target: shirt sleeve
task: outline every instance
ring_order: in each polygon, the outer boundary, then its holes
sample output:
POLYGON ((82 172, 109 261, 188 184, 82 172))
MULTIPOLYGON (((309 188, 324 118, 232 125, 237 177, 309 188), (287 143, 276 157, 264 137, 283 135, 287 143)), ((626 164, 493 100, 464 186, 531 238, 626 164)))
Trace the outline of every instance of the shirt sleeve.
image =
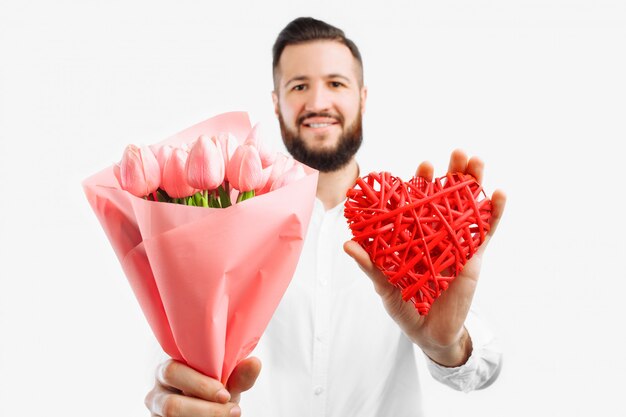
POLYGON ((425 355, 428 369, 434 379, 458 391, 468 392, 485 388, 489 386, 498 378, 502 365, 502 351, 495 337, 491 331, 480 318, 474 309, 470 309, 465 326, 472 341, 473 351, 466 363, 458 367, 451 368, 442 366, 438 364, 425 355))

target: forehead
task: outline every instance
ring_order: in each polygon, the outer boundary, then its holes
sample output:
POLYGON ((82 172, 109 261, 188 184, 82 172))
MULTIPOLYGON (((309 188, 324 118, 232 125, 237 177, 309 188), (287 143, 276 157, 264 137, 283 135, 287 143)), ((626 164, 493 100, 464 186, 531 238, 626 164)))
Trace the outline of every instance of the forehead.
POLYGON ((316 41, 286 46, 280 58, 278 66, 278 73, 279 79, 286 81, 294 77, 323 77, 330 74, 339 74, 351 79, 357 80, 357 61, 352 55, 348 47, 337 41, 324 40, 322 41, 316 41))

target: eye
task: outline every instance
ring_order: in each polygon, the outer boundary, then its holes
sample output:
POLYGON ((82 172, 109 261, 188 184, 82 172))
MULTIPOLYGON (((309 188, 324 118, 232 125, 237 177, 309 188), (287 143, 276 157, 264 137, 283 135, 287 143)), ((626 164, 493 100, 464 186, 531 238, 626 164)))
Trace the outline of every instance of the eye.
POLYGON ((292 90, 297 91, 303 91, 306 87, 306 85, 304 84, 298 84, 293 87, 292 90))
POLYGON ((343 86, 345 85, 341 82, 337 81, 331 81, 330 84, 333 88, 338 88, 343 86))

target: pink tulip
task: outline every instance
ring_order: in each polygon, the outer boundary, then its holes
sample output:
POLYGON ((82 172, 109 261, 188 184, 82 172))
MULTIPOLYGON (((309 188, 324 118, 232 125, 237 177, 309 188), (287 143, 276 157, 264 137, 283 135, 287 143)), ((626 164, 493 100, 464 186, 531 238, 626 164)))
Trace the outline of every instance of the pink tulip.
POLYGON ((166 145, 159 147, 155 154, 162 174, 165 163, 170 156, 174 148, 170 145, 166 145))
POLYGON ((231 185, 235 188, 242 192, 250 191, 256 189, 261 183, 263 178, 261 160, 257 149, 251 145, 241 145, 236 150, 227 168, 228 177, 231 185))
POLYGON ((244 143, 247 144, 252 145, 258 150, 262 164, 262 167, 265 168, 269 166, 275 162, 276 154, 272 153, 267 147, 260 139, 259 126, 258 122, 249 133, 244 143))
POLYGON ((270 190, 269 189, 268 183, 272 170, 273 166, 269 166, 267 167, 262 169, 262 179, 259 184, 255 189, 255 195, 260 195, 265 193, 270 190))
POLYGON ((121 188, 138 197, 144 197, 149 195, 156 191, 160 183, 161 175, 158 163, 155 156, 149 148, 144 147, 140 148, 134 145, 128 145, 125 150, 119 166, 119 177, 121 188))
POLYGON ((279 188, 283 187, 300 179, 305 177, 306 174, 303 168, 299 163, 289 170, 281 175, 271 186, 270 191, 273 191, 279 188))
MULTIPOLYGON (((220 133, 216 136, 213 136, 211 139, 217 146, 221 148, 222 154, 224 161, 225 170, 226 174, 228 165, 234 153, 239 145, 237 138, 233 135, 229 133, 220 133)), ((225 180, 228 181, 227 175, 225 175, 225 180)))
POLYGON ((181 198, 190 196, 196 193, 197 190, 195 189, 187 183, 185 170, 188 157, 188 153, 183 148, 174 148, 172 151, 170 156, 165 162, 163 170, 162 187, 171 198, 181 198))
POLYGON ((202 190, 213 190, 219 187, 223 183, 225 172, 224 160, 220 146, 214 142, 206 135, 202 135, 195 142, 190 151, 186 166, 187 183, 194 188, 202 190))
POLYGON ((269 192, 273 184, 281 175, 289 170, 294 166, 295 162, 293 158, 288 156, 281 153, 277 153, 276 158, 274 162, 270 167, 264 168, 264 175, 268 169, 270 172, 262 187, 256 194, 263 194, 269 192))

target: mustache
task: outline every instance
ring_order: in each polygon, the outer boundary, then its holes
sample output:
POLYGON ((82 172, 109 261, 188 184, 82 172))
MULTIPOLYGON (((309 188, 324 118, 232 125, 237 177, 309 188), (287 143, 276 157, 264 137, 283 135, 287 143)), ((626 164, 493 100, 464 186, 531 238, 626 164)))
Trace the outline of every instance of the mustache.
POLYGON ((300 125, 308 118, 315 117, 322 117, 331 118, 336 120, 340 123, 343 124, 344 121, 342 116, 338 114, 333 114, 325 112, 307 112, 297 118, 297 124, 300 125))

